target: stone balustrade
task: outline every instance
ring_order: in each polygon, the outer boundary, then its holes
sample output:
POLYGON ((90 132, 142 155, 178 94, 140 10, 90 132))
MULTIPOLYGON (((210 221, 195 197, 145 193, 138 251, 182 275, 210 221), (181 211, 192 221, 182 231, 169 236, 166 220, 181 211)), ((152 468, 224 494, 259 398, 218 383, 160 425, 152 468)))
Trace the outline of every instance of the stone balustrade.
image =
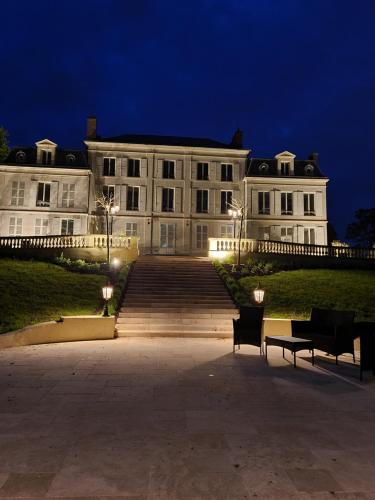
MULTIPOLYGON (((93 234, 89 235, 61 235, 39 236, 12 236, 0 237, 0 248, 26 249, 29 248, 51 249, 58 248, 106 248, 107 244, 107 236, 103 234, 93 234)), ((139 237, 132 237, 112 235, 109 238, 109 244, 111 248, 122 248, 129 249, 134 247, 138 248, 139 237)))

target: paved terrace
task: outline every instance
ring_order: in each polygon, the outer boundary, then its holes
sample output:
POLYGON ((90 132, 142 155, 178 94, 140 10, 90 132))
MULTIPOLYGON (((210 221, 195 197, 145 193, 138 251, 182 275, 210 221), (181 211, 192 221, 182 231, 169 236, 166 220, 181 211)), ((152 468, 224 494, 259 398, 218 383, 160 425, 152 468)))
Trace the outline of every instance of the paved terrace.
POLYGON ((367 374, 367 382, 359 384, 357 370, 335 366, 322 356, 315 368, 310 365, 308 354, 299 353, 297 369, 282 359, 280 348, 270 347, 269 366, 258 354, 258 349, 244 346, 238 355, 232 356, 230 340, 163 338, 134 338, 109 341, 83 342, 14 348, 0 351, 0 497, 87 499, 131 498, 136 499, 319 499, 375 499, 375 381, 367 374))

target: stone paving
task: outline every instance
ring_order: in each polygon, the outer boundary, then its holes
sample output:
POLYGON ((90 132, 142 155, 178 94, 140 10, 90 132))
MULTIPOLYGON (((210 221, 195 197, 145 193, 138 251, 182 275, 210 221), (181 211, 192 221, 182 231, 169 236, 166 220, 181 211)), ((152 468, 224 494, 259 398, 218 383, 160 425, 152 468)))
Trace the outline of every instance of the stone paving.
POLYGON ((308 354, 299 353, 297 368, 292 367, 290 354, 283 361, 280 348, 270 347, 268 365, 256 347, 243 346, 238 354, 231 354, 231 340, 167 338, 134 338, 109 341, 82 342, 14 348, 0 351, 0 498, 117 499, 293 499, 375 499, 375 379, 369 374, 362 385, 358 380, 358 368, 335 365, 321 354, 315 367, 311 366, 308 354))

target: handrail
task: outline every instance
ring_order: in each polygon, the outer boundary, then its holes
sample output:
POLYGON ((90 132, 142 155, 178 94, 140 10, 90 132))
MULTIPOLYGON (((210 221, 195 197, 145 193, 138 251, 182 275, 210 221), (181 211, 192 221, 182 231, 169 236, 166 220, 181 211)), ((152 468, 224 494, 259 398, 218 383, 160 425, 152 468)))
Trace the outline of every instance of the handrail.
MULTIPOLYGON (((375 248, 340 247, 334 246, 305 244, 288 242, 266 240, 242 239, 240 249, 241 253, 253 253, 297 255, 307 256, 347 258, 368 259, 375 259, 375 248)), ((209 249, 213 256, 215 252, 238 252, 238 248, 239 240, 231 238, 209 238, 209 249)))
MULTIPOLYGON (((37 236, 10 236, 0 237, 0 248, 12 248, 16 249, 33 248, 107 248, 107 236, 102 234, 92 234, 90 235, 59 235, 37 236)), ((138 247, 139 237, 134 237, 111 235, 109 238, 109 246, 112 248, 125 248, 138 247)))

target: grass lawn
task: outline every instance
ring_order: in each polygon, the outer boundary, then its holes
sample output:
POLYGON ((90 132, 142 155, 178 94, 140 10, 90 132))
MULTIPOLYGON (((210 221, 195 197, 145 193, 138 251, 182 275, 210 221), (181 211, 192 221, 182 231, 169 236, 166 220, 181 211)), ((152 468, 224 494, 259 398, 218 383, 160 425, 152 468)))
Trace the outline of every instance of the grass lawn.
POLYGON ((95 314, 101 312, 101 288, 107 280, 104 275, 83 274, 68 271, 59 266, 47 263, 6 259, 0 259, 0 333, 21 328, 28 325, 40 322, 59 319, 61 315, 95 314))
POLYGON ((285 271, 262 277, 253 276, 240 279, 241 284, 250 294, 259 281, 265 290, 265 314, 269 317, 308 318, 312 307, 333 308, 340 310, 356 310, 356 321, 375 321, 375 271, 353 270, 335 270, 323 269, 303 270, 285 271))

